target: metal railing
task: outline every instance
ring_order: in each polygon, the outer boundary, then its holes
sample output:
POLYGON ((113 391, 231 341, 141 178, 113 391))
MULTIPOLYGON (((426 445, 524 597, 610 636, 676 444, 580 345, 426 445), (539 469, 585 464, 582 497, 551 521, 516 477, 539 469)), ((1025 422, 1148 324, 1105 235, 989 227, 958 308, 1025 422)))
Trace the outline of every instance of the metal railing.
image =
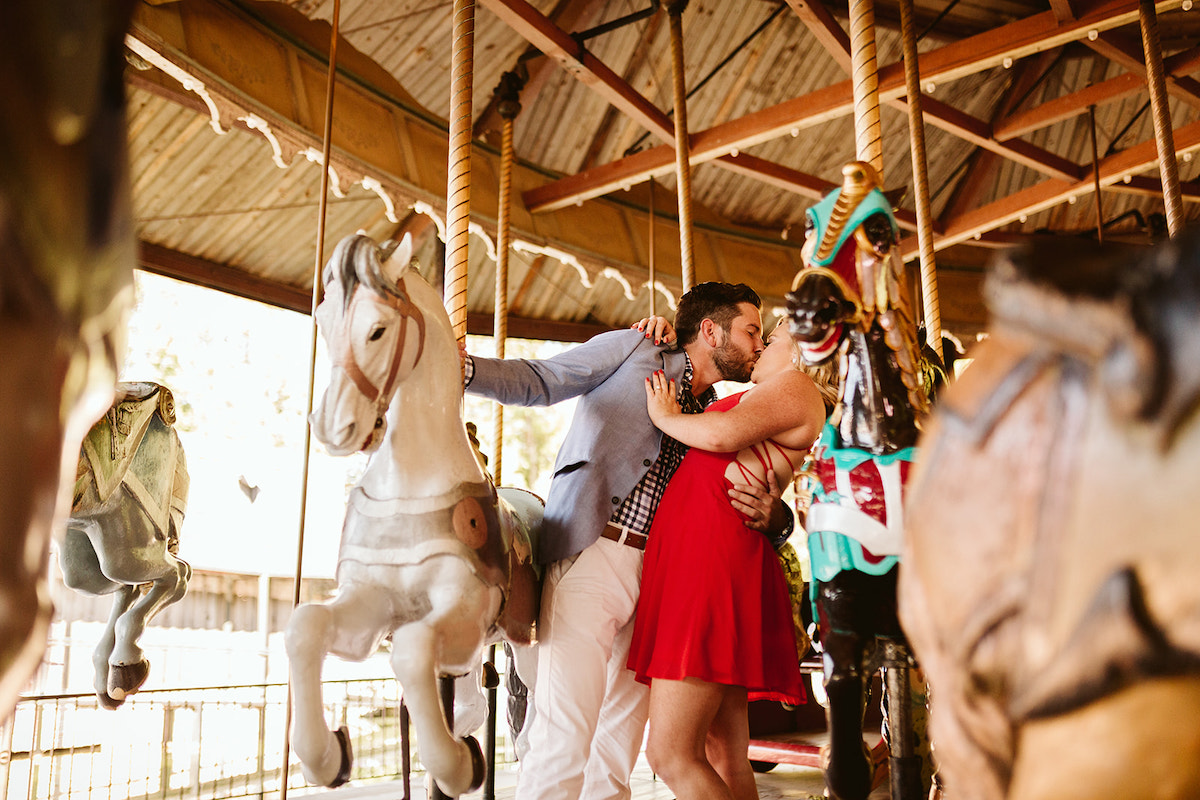
MULTIPOLYGON (((280 790, 287 694, 285 682, 244 685, 143 691, 131 696, 117 711, 101 708, 93 694, 65 694, 24 697, 0 731, 0 800, 129 800, 172 799, 216 800, 277 795, 280 790)), ((422 772, 401 700, 399 684, 393 678, 324 681, 323 690, 327 721, 334 727, 347 726, 354 755, 352 781, 362 783, 404 778, 411 758, 411 772, 422 772)), ((288 791, 307 787, 293 753, 288 763, 288 791)), ((497 745, 497 762, 512 760, 507 742, 497 745)), ((406 780, 404 796, 410 796, 406 780)))

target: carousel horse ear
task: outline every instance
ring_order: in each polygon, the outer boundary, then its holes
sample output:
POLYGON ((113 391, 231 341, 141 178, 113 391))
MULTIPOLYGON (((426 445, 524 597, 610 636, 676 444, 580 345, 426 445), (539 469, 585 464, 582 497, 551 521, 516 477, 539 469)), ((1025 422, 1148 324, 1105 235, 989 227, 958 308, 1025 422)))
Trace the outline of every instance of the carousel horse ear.
POLYGON ((391 241, 385 242, 380 248, 380 255, 381 269, 388 279, 394 284, 398 282, 410 265, 412 258, 412 239, 411 234, 406 232, 399 242, 391 241))

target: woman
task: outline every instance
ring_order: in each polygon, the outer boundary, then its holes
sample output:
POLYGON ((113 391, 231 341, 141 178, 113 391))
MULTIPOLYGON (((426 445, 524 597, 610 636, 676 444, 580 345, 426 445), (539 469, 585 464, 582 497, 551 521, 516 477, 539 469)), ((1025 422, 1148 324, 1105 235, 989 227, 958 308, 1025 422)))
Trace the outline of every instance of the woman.
POLYGON ((781 491, 789 482, 825 421, 822 400, 815 385, 798 367, 798 354, 785 326, 777 326, 754 368, 751 389, 715 402, 704 414, 683 414, 676 400, 676 385, 657 373, 645 381, 650 418, 666 434, 691 447, 667 488, 656 512, 647 547, 629 666, 650 689, 650 726, 646 754, 651 767, 682 800, 718 798, 745 800, 757 797, 753 771, 748 760, 748 699, 774 699, 798 704, 804 699, 787 588, 778 560, 767 539, 730 506, 727 493, 732 483, 775 481, 781 491))

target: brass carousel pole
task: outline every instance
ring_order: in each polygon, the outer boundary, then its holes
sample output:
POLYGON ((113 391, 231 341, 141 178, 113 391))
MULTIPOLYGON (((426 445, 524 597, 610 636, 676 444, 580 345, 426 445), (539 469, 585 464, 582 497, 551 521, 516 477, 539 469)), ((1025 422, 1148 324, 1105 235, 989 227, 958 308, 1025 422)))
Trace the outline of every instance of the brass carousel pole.
POLYGON ((682 14, 687 5, 687 0, 676 0, 667 6, 670 31, 674 104, 674 126, 678 191, 681 270, 684 291, 689 291, 695 282, 691 209, 690 150, 686 106, 686 92, 682 36, 682 14))
POLYGON ((849 12, 856 153, 857 159, 868 163, 877 171, 882 184, 883 176, 882 145, 878 85, 874 6, 872 0, 851 0, 849 12))
MULTIPOLYGON (((293 609, 300 604, 304 544, 306 525, 307 489, 311 446, 311 436, 308 421, 313 409, 318 328, 316 321, 316 310, 323 294, 322 277, 330 167, 333 111, 340 15, 340 0, 334 0, 332 15, 327 77, 322 156, 322 173, 320 185, 315 256, 311 302, 311 327, 307 407, 304 417, 305 423, 301 481, 300 508, 294 576, 293 609)), ((280 781, 280 799, 287 800, 290 753, 290 731, 292 719, 292 690, 290 672, 285 704, 284 737, 280 781)))
POLYGON ((1173 140, 1173 132, 1169 106, 1165 85, 1165 80, 1154 0, 1139 0, 1139 16, 1153 120, 1169 236, 1174 237, 1181 232, 1185 224, 1185 217, 1182 204, 1177 163, 1173 140))
POLYGON ((939 356, 944 359, 932 224, 932 219, 924 129, 918 58, 911 0, 900 0, 900 10, 907 97, 908 119, 911 144, 912 169, 914 177, 918 240, 920 255, 923 317, 926 329, 926 340, 939 356))
POLYGON ((469 227, 470 217, 473 66, 475 9, 475 0, 453 0, 453 38, 447 193, 446 252, 444 302, 456 336, 460 342, 465 341, 469 227))
POLYGON ((1096 131, 1095 104, 1089 106, 1090 139, 1091 149, 1096 213, 1097 239, 1099 243, 1103 243, 1103 213, 1097 139, 1096 131))
MULTIPOLYGON (((452 14, 452 40, 451 95, 449 129, 444 303, 456 338, 461 344, 466 336, 469 228, 470 220, 473 66, 475 14, 475 0, 454 0, 452 14)), ((439 675, 440 698, 447 724, 453 729, 454 678, 439 675)), ((449 800, 435 782, 432 793, 433 800, 449 800)))

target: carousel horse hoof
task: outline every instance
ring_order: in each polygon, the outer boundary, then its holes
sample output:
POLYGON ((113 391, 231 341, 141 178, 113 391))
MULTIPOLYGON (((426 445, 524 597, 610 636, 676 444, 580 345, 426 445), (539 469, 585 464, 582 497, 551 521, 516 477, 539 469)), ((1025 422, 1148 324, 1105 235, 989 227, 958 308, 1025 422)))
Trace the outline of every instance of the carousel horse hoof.
POLYGON ((127 696, 135 693, 143 685, 149 674, 150 665, 148 661, 144 659, 134 664, 110 666, 107 684, 107 694, 119 704, 125 700, 127 696))
POLYGON ((500 681, 499 674, 493 662, 487 661, 483 663, 482 672, 480 680, 483 688, 488 690, 498 688, 500 681))
POLYGON ((472 793, 478 791, 482 786, 486 777, 487 765, 480 745, 475 737, 469 735, 463 739, 470 752, 472 767, 471 784, 466 793, 472 793))
POLYGON ((326 788, 336 788, 345 784, 349 781, 353 759, 352 748, 347 726, 341 726, 334 733, 341 755, 341 762, 338 771, 328 784, 326 788))
POLYGON ((100 706, 107 710, 114 710, 123 705, 124 697, 119 699, 111 696, 105 692, 97 692, 96 695, 100 706))

